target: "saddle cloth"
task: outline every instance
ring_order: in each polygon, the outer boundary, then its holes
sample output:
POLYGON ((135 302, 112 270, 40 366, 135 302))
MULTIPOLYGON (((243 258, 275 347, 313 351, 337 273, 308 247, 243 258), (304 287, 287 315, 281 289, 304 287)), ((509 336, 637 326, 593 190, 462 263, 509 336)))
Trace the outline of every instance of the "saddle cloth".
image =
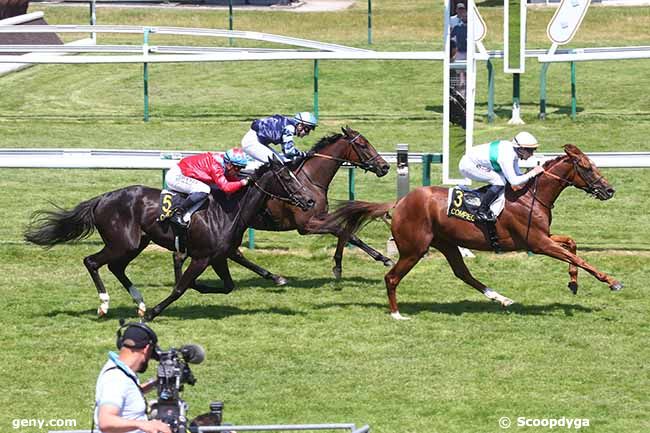
POLYGON ((186 199, 186 195, 181 193, 165 189, 162 189, 160 196, 160 213, 158 219, 158 221, 162 222, 169 218, 173 215, 175 209, 179 207, 181 203, 186 199))
MULTIPOLYGON (((448 205, 447 216, 454 217, 471 222, 476 223, 478 219, 476 215, 481 203, 483 195, 488 186, 485 186, 478 189, 471 189, 464 186, 460 185, 449 189, 448 196, 448 205)), ((503 210, 505 205, 505 189, 491 205, 490 209, 497 218, 503 210)))

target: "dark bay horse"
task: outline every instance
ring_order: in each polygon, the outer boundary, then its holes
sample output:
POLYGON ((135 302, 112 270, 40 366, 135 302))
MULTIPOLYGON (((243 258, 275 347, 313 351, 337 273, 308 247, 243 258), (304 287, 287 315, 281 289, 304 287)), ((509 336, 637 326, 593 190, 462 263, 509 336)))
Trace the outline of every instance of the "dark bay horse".
MULTIPOLYGON (((343 163, 347 163, 367 171, 371 171, 379 177, 386 175, 390 169, 388 164, 362 134, 348 127, 344 127, 341 134, 335 134, 322 138, 308 153, 309 157, 304 159, 293 170, 294 174, 309 191, 315 202, 315 206, 303 213, 285 201, 274 199, 268 200, 266 210, 254 216, 250 226, 258 230, 273 231, 282 231, 297 230, 301 235, 314 234, 332 234, 338 238, 337 246, 334 256, 334 263, 333 271, 336 278, 340 278, 342 270, 342 255, 347 242, 358 247, 376 260, 388 266, 392 265, 392 261, 356 237, 345 232, 338 227, 323 225, 324 220, 328 217, 328 188, 337 172, 343 163)), ((272 280, 279 285, 287 284, 282 276, 276 275, 251 262, 238 250, 229 258, 263 277, 272 280)), ((181 273, 182 260, 176 254, 174 260, 175 274, 179 277, 181 273)))
MULTIPOLYGON (((432 245, 444 255, 456 276, 489 298, 507 307, 513 302, 477 280, 472 276, 465 264, 458 247, 488 251, 492 249, 486 235, 486 229, 463 220, 447 216, 448 189, 439 187, 422 187, 414 190, 397 202, 380 204, 360 202, 349 202, 332 214, 332 224, 343 225, 352 233, 359 229, 364 222, 380 217, 390 216, 392 233, 399 252, 399 260, 385 276, 391 316, 396 319, 403 319, 398 310, 396 292, 397 286, 407 273, 416 265, 432 245)), ((615 291, 623 287, 621 283, 601 272, 576 255, 576 243, 571 237, 550 234, 551 210, 556 199, 567 186, 579 188, 601 200, 611 199, 615 191, 589 158, 574 145, 568 144, 563 147, 566 154, 544 163, 544 173, 529 181, 524 187, 516 191, 509 187, 506 192, 506 205, 496 224, 498 241, 503 251, 527 250, 552 257, 569 263, 570 287, 574 295, 577 291, 577 267, 582 268, 615 291)))
POLYGON ((195 212, 187 237, 187 254, 192 260, 169 296, 151 310, 147 311, 142 296, 125 274, 126 267, 151 241, 170 250, 175 251, 175 237, 168 222, 161 223, 157 221, 160 211, 160 190, 143 186, 132 186, 106 193, 81 203, 71 210, 36 211, 24 236, 28 242, 47 247, 85 238, 97 229, 105 245, 101 251, 84 258, 83 262, 89 272, 98 292, 101 304, 98 310, 99 316, 108 313, 109 298, 98 271, 105 264, 138 304, 138 313, 150 321, 191 287, 203 292, 200 287, 194 287, 195 279, 210 265, 224 282, 224 288, 211 290, 227 294, 235 288, 228 268, 227 259, 240 245, 244 233, 254 216, 266 206, 266 201, 271 197, 298 205, 303 211, 313 207, 314 202, 311 195, 289 169, 278 161, 274 160, 256 170, 248 187, 226 200, 217 200, 212 194, 205 209, 195 212))

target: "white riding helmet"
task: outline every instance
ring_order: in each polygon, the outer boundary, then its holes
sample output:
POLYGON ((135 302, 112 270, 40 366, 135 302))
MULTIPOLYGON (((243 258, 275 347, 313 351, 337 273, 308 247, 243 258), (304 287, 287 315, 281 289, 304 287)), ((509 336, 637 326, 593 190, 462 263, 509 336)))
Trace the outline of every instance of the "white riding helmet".
POLYGON ((513 146, 519 148, 535 149, 539 146, 537 139, 533 135, 526 131, 522 131, 517 134, 513 139, 513 146))

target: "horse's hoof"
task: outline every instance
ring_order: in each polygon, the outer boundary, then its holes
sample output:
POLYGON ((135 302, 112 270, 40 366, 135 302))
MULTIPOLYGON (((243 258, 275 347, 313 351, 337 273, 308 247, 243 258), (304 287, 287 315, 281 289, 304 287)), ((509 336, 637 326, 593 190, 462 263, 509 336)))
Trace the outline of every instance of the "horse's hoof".
POLYGON ((568 287, 573 294, 574 295, 576 295, 578 290, 578 286, 577 282, 569 282, 568 285, 568 287))
POLYGON ((612 292, 613 291, 619 291, 625 286, 620 282, 616 281, 611 285, 609 286, 612 292))
POLYGON ((146 305, 142 302, 138 304, 137 315, 141 318, 143 318, 145 316, 147 309, 146 310, 146 305))
POLYGON ((408 317, 403 316, 398 312, 400 311, 396 311, 390 313, 391 318, 395 320, 401 320, 403 321, 408 320, 412 320, 408 317))
POLYGON ((508 298, 503 297, 505 298, 501 301, 501 305, 504 309, 508 307, 514 303, 514 301, 508 298))
POLYGON ((97 312, 98 317, 101 318, 107 315, 108 311, 108 305, 105 305, 103 304, 99 306, 97 312))
POLYGON ((332 271, 335 279, 337 280, 341 279, 342 275, 342 271, 341 268, 335 266, 335 267, 332 268, 332 271))
POLYGON ((383 261, 383 265, 386 267, 391 267, 395 264, 394 263, 391 259, 387 259, 383 261))
POLYGON ((283 286, 287 284, 288 283, 287 279, 281 276, 276 276, 272 277, 272 279, 274 282, 276 286, 283 286))
POLYGON ((146 322, 151 322, 156 317, 151 310, 149 311, 147 311, 142 317, 142 319, 146 322))

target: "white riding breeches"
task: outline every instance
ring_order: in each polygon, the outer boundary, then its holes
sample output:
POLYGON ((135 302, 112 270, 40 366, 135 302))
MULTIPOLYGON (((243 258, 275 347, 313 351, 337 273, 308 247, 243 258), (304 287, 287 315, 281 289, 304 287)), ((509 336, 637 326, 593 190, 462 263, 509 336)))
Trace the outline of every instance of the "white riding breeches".
POLYGON ((261 143, 258 139, 256 131, 250 129, 244 136, 241 141, 241 146, 243 151, 254 159, 263 163, 268 162, 275 155, 279 160, 284 162, 286 159, 281 155, 269 147, 261 143))
POLYGON ((184 175, 178 165, 176 165, 169 169, 165 177, 165 181, 169 189, 179 192, 189 194, 196 192, 200 192, 209 194, 211 190, 210 186, 203 182, 193 178, 184 175))
POLYGON ((473 161, 466 155, 461 158, 459 165, 459 170, 461 174, 467 178, 477 181, 488 183, 492 185, 503 186, 506 184, 506 180, 504 176, 494 170, 490 167, 479 164, 473 161))

